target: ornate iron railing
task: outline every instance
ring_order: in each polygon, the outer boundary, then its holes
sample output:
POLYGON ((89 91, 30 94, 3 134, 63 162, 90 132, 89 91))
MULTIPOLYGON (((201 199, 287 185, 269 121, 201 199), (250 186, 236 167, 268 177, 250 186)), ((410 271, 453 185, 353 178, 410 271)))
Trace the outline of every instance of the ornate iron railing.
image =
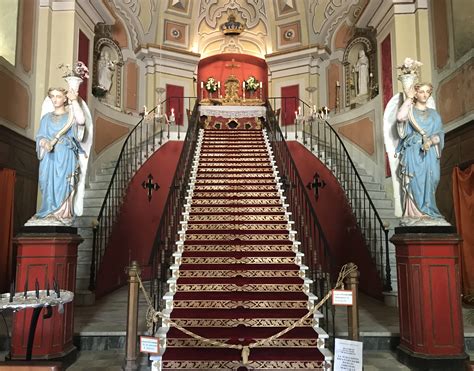
MULTIPOLYGON (((288 131, 293 132, 295 140, 299 140, 313 152, 336 176, 344 190, 351 206, 361 232, 365 238, 367 247, 375 263, 385 291, 392 291, 391 278, 391 271, 389 253, 389 230, 388 225, 384 223, 377 210, 346 147, 338 134, 329 123, 314 112, 309 105, 299 99, 277 97, 268 99, 274 108, 278 101, 280 107, 296 107, 296 112, 292 112, 290 119, 286 121, 288 125, 284 125, 285 140, 288 136, 288 131)), ((284 112, 288 116, 288 108, 284 112)), ((285 122, 282 117, 282 123, 285 122)))
MULTIPOLYGON (((162 144, 166 140, 170 138, 170 127, 167 123, 168 119, 166 115, 155 115, 157 108, 156 107, 143 117, 127 136, 120 152, 95 224, 93 228, 93 242, 91 262, 89 288, 91 292, 95 290, 97 274, 110 239, 114 225, 120 213, 123 200, 130 182, 135 174, 141 166, 162 144)), ((164 107, 171 107, 170 101, 178 107, 184 107, 185 112, 175 112, 176 123, 183 123, 185 117, 185 113, 192 106, 197 107, 197 97, 170 97, 160 104, 164 107)), ((180 139, 180 125, 177 125, 177 138, 180 139)))
POLYGON ((170 267, 173 263, 172 255, 175 250, 175 244, 178 239, 178 232, 189 186, 190 175, 193 164, 193 160, 199 133, 199 118, 198 107, 196 104, 189 120, 187 132, 184 141, 183 148, 176 169, 173 179, 171 188, 166 201, 161 219, 156 234, 149 262, 152 268, 153 284, 151 288, 155 307, 162 309, 160 305, 162 299, 165 292, 170 272, 170 267))
MULTIPOLYGON (((313 281, 313 293, 319 298, 323 298, 335 282, 336 277, 339 267, 334 267, 328 243, 321 225, 311 203, 303 182, 299 174, 295 163, 291 155, 275 114, 268 103, 266 126, 268 137, 272 147, 273 153, 286 199, 294 224, 294 228, 297 232, 296 238, 301 244, 301 251, 304 255, 304 264, 309 268, 306 276, 313 281)), ((321 310, 324 316, 319 323, 331 335, 331 339, 335 339, 334 308, 327 301, 321 310)))

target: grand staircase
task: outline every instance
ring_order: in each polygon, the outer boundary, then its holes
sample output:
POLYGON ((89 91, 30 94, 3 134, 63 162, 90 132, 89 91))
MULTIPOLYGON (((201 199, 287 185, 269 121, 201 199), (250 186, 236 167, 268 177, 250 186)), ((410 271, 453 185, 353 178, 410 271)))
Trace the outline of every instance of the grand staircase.
POLYGON ((256 369, 261 370, 327 370, 332 364, 332 354, 324 347, 328 335, 318 326, 322 314, 317 311, 303 321, 297 322, 314 308, 317 299, 310 291, 311 280, 306 278, 296 234, 292 229, 291 213, 286 211, 285 199, 265 130, 206 130, 200 132, 182 225, 172 268, 172 278, 168 281, 169 291, 164 297, 166 304, 162 326, 158 331, 158 336, 167 339, 159 369, 170 370, 230 370, 256 369), (289 327, 295 327, 276 339, 267 339, 289 327))

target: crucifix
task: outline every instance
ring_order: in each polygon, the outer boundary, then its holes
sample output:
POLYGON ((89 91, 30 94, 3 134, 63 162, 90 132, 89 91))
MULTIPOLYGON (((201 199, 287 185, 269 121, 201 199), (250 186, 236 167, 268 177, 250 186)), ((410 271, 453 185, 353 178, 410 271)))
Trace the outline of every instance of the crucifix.
POLYGON ((143 181, 142 186, 143 188, 147 190, 148 201, 150 202, 152 197, 152 191, 156 191, 161 187, 157 184, 159 183, 153 183, 153 177, 150 173, 148 176, 148 181, 143 181))
POLYGON ((233 75, 233 69, 236 68, 240 67, 240 64, 239 63, 235 63, 235 59, 233 58, 232 57, 231 63, 226 63, 225 66, 226 68, 230 68, 231 70, 231 75, 233 75))

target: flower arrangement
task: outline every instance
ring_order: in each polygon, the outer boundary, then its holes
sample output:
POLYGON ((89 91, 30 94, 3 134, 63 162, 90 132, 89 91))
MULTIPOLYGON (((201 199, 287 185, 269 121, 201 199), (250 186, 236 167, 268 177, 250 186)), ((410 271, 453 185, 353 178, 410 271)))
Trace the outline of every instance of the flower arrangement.
POLYGON ((63 72, 63 78, 70 77, 78 77, 82 79, 88 79, 89 77, 89 71, 87 67, 83 62, 79 61, 76 61, 72 66, 68 64, 61 64, 57 67, 63 72))
POLYGON ((212 93, 216 92, 218 88, 218 84, 214 78, 213 77, 209 77, 206 82, 205 84, 205 88, 208 92, 212 93))
POLYGON ((402 74, 407 74, 418 75, 419 69, 419 68, 424 64, 411 58, 407 57, 404 61, 402 65, 396 68, 401 70, 402 74))
POLYGON ((259 82, 254 76, 250 76, 245 82, 245 89, 248 91, 254 91, 258 89, 259 87, 259 82))

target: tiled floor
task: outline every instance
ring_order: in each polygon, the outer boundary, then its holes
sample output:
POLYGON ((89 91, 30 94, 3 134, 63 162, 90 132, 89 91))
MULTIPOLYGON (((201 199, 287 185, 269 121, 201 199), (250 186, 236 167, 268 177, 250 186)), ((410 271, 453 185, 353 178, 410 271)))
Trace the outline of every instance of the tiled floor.
MULTIPOLYGON (((398 323, 398 308, 388 307, 378 301, 364 295, 360 295, 360 307, 359 311, 360 325, 360 335, 369 346, 364 352, 364 370, 368 371, 375 370, 409 370, 397 361, 395 353, 389 350, 388 344, 383 345, 383 341, 374 341, 373 345, 368 338, 388 340, 390 336, 398 336, 399 332, 398 323)), ((77 307, 75 313, 75 333, 83 337, 104 336, 121 336, 122 342, 125 335, 127 307, 127 288, 125 287, 100 300, 93 307, 77 307)), ((103 347, 92 345, 90 350, 79 352, 78 361, 67 370, 119 370, 124 358, 122 349, 107 350, 103 347)), ((347 327, 346 310, 338 309, 336 313, 336 336, 347 336, 347 327)), ((142 333, 146 332, 145 318, 146 304, 142 294, 140 300, 138 330, 142 333)), ((465 320, 465 336, 474 338, 474 325, 465 320)), ((6 335, 4 321, 0 316, 0 337, 6 335)), ((11 316, 6 316, 7 322, 10 326, 11 316)), ((147 369, 145 359, 144 364, 140 369, 147 369)), ((5 352, 0 354, 0 359, 4 358, 5 352)), ((463 309, 464 315, 467 314, 468 309, 463 309)))

